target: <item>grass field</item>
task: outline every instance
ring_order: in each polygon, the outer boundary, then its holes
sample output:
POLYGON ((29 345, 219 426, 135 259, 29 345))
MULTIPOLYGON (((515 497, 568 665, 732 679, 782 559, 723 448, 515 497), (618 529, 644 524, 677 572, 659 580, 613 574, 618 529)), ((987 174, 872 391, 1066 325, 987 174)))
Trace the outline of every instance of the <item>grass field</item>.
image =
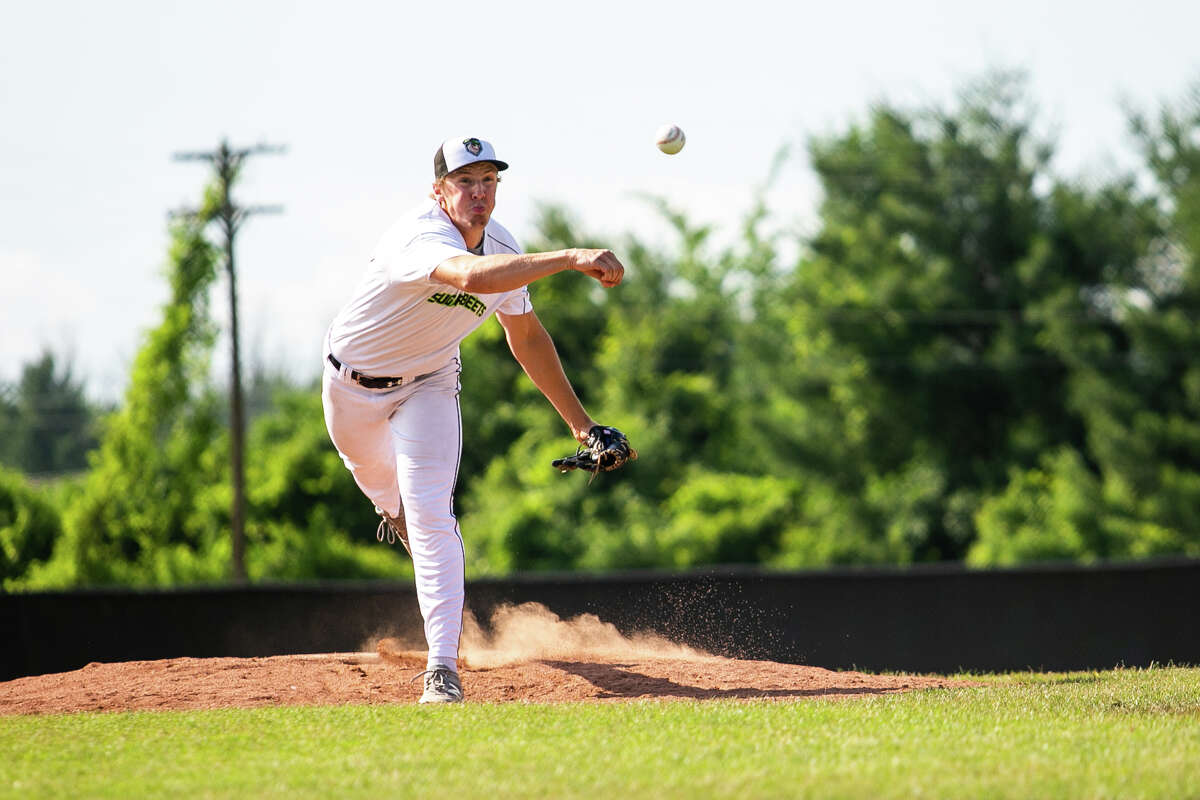
POLYGON ((1089 798, 1200 797, 1200 669, 1163 668, 1055 675, 979 676, 980 686, 855 700, 779 702, 658 702, 593 705, 521 705, 293 707, 203 712, 104 714, 0 718, 0 797, 416 797, 420 798, 713 797, 1085 797, 1089 798))

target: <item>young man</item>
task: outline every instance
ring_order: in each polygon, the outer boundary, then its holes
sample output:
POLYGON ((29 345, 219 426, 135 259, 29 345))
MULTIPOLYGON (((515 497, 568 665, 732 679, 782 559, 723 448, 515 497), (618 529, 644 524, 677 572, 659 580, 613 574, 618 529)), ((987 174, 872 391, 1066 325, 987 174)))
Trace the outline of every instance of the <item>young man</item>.
POLYGON ((625 269, 610 250, 579 249, 525 255, 507 230, 491 219, 501 172, 508 168, 488 141, 468 137, 446 140, 435 153, 432 200, 404 216, 383 236, 351 301, 335 316, 326 340, 322 398, 327 429, 346 466, 383 519, 377 536, 400 540, 413 559, 417 592, 429 647, 422 703, 461 702, 463 694, 456 668, 464 599, 464 553, 452 502, 462 447, 459 402, 459 343, 495 312, 514 356, 581 443, 594 425, 565 375, 551 338, 533 311, 527 287, 532 281, 565 270, 575 270, 609 288, 620 284, 625 269))

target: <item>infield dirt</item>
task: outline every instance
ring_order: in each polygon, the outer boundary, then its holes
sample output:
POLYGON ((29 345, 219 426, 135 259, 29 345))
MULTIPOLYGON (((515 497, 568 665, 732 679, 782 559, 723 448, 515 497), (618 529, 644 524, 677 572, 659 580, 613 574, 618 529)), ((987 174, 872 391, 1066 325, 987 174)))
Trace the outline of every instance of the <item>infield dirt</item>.
MULTIPOLYGON (((544 703, 646 700, 850 698, 956 685, 964 682, 937 677, 868 674, 765 661, 741 660, 710 655, 651 635, 625 637, 610 625, 588 615, 564 621, 541 606, 525 605, 498 609, 486 631, 468 617, 465 624, 460 666, 467 702, 517 702, 544 703)), ((364 652, 241 658, 190 658, 91 664, 70 672, 27 677, 0 683, 0 714, 34 714, 91 711, 171 710, 288 705, 411 704, 419 699, 426 654, 409 643, 386 638, 364 643, 364 652)))

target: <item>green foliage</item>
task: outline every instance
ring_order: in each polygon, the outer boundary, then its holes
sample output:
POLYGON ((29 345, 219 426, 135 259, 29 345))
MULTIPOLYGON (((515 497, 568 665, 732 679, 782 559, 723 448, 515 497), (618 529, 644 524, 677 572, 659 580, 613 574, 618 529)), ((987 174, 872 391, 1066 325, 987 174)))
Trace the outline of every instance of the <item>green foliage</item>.
MULTIPOLYGON (((248 492, 247 531, 248 576, 252 579, 386 578, 411 572, 411 563, 400 547, 387 548, 377 545, 374 534, 379 518, 362 495, 328 439, 322 415, 320 393, 316 387, 277 391, 272 412, 258 419, 248 434, 246 471, 248 492)), ((222 484, 221 490, 207 492, 202 512, 217 521, 228 512, 231 492, 222 484)))
MULTIPOLYGON (((749 475, 762 466, 762 458, 746 449, 740 435, 748 423, 739 413, 757 390, 741 371, 736 352, 746 329, 741 305, 728 299, 750 268, 764 269, 762 248, 745 260, 733 251, 711 260, 702 251, 708 230, 691 228, 683 217, 658 202, 659 210, 678 233, 683 253, 678 260, 633 241, 621 253, 629 269, 622 287, 604 293, 569 273, 532 285, 535 307, 556 341, 568 375, 580 389, 581 398, 600 421, 620 427, 650 456, 616 475, 601 475, 589 484, 578 475, 561 476, 547 462, 575 447, 562 423, 519 370, 493 366, 493 361, 510 362, 498 334, 478 336, 464 347, 464 430, 472 449, 494 454, 482 475, 464 458, 460 496, 470 569, 476 572, 583 567, 596 569, 755 560, 773 546, 746 541, 757 533, 779 536, 778 511, 766 522, 749 513, 745 529, 725 534, 707 528, 715 540, 692 548, 683 541, 684 533, 662 537, 672 518, 671 499, 693 469, 702 481, 704 467, 729 469, 734 480, 760 483, 749 475), (504 421, 506 439, 489 439, 488 434, 501 430, 496 420, 504 421), (494 428, 479 430, 476 415, 486 415, 494 428), (486 358, 487 377, 478 380, 473 373, 486 358)), ((574 233, 563 213, 546 208, 541 225, 548 235, 535 248, 576 246, 593 240, 574 233)))
POLYGON ((47 350, 36 360, 23 366, 21 377, 15 386, 0 388, 0 462, 30 474, 46 475, 80 471, 87 465, 86 455, 97 444, 95 412, 85 398, 82 383, 73 378, 71 365, 61 366, 53 354, 47 350))
MULTIPOLYGON (((1061 408, 1063 365, 1048 357, 1038 341, 1040 304, 1068 281, 1037 263, 1046 250, 1046 203, 1033 189, 1038 177, 1047 177, 1048 148, 1034 139, 1012 80, 1003 77, 967 92, 958 110, 909 113, 886 107, 876 109, 866 124, 813 145, 812 160, 826 190, 821 228, 811 243, 812 255, 799 266, 789 290, 796 307, 789 325, 795 366, 784 389, 810 406, 811 425, 804 438, 819 445, 810 464, 835 475, 838 483, 869 507, 873 496, 904 484, 923 496, 934 486, 939 495, 991 490, 1004 479, 1005 453, 1019 461, 1072 434, 1072 424, 1061 408), (900 477, 917 453, 923 461, 923 482, 900 477), (1037 419, 1030 438, 1024 421, 1037 419)), ((889 536, 912 541, 898 550, 919 559, 956 558, 963 554, 963 534, 948 530, 936 514, 926 514, 922 532, 891 530, 889 536)))
MULTIPOLYGON (((807 237, 774 226, 769 194, 789 156, 781 150, 735 241, 725 245, 659 197, 643 198, 674 235, 669 246, 590 235, 560 207, 542 207, 531 251, 583 246, 612 246, 629 269, 621 286, 607 291, 569 271, 533 283, 530 293, 582 401, 599 421, 625 429, 643 457, 619 473, 594 478, 553 472, 548 462, 575 447, 567 429, 511 357, 500 326, 491 321, 462 345, 464 446, 457 497, 470 573, 762 563, 783 567, 967 560, 981 566, 1045 559, 1107 559, 1200 553, 1200 270, 1200 91, 1155 116, 1132 119, 1146 173, 1070 182, 1052 173, 1053 144, 1040 134, 1021 76, 994 74, 969 86, 949 106, 914 110, 881 103, 845 129, 809 142, 809 159, 823 190, 818 222, 807 237)), ((228 438, 223 408, 207 377, 213 330, 205 308, 217 257, 202 237, 203 218, 174 226, 170 301, 138 357, 126 401, 107 421, 86 482, 75 490, 52 558, 11 579, 18 586, 218 580, 228 564, 228 438)), ((264 371, 249 388, 254 415, 247 454, 247 564, 255 580, 385 577, 409 572, 407 559, 373 541, 375 517, 327 439, 316 386, 296 387, 264 371)), ((74 385, 43 363, 35 387, 74 385)), ((0 421, 15 420, 11 392, 0 421)))
POLYGON ((7 590, 19 585, 19 580, 28 573, 39 568, 49 560, 55 543, 62 534, 62 522, 58 511, 49 501, 29 485, 21 475, 14 471, 0 468, 0 586, 7 590))
MULTIPOLYGON (((1198 347, 1194 263, 1200 207, 1194 147, 1200 114, 1176 112, 1140 131, 1164 192, 1143 192, 1132 177, 1072 184, 1051 174, 1052 145, 1038 136, 1020 76, 993 75, 967 88, 955 108, 911 111, 883 105, 847 132, 813 141, 810 156, 825 191, 820 224, 791 268, 780 262, 782 236, 763 232, 770 215, 761 201, 747 216, 741 242, 711 254, 708 234, 661 201, 651 200, 677 235, 677 250, 664 254, 633 240, 618 248, 630 269, 621 288, 603 294, 568 276, 533 286, 535 301, 595 415, 628 431, 646 456, 618 477, 602 476, 589 486, 544 472, 545 438, 563 430, 557 420, 505 359, 498 331, 466 361, 466 395, 492 427, 467 440, 499 453, 463 483, 464 526, 476 572, 760 562, 786 567, 969 559, 979 565, 1053 558, 1116 558, 1196 552, 1200 375, 1191 365, 1198 347), (484 358, 493 373, 473 386, 471 372, 484 358)), ((561 211, 545 211, 545 248, 590 242, 561 211)))
POLYGON ((718 563, 760 563, 769 561, 778 552, 780 537, 798 515, 802 486, 797 482, 766 476, 731 475, 695 470, 695 474, 672 495, 665 507, 667 525, 658 535, 659 545, 667 558, 665 565, 680 567, 718 563))
POLYGON ((1180 107, 1165 106, 1155 123, 1136 116, 1133 125, 1157 185, 1149 196, 1139 199, 1128 182, 1090 195, 1063 190, 1056 194, 1058 218, 1078 230, 1064 251, 1073 256, 1089 252, 1105 268, 1079 291, 1090 315, 1086 323, 1062 313, 1048 323, 1045 341, 1072 368, 1065 383, 1064 406, 1077 415, 1082 431, 1075 448, 1044 457, 1038 468, 1015 472, 1006 491, 980 507, 980 540, 970 553, 973 564, 1011 563, 1041 558, 1126 558, 1159 555, 1200 555, 1200 374, 1195 357, 1200 351, 1200 275, 1196 255, 1200 249, 1200 95, 1193 95, 1180 107))
POLYGON ((979 538, 970 551, 968 562, 979 565, 1006 565, 1035 560, 1062 560, 1115 555, 1100 527, 1106 517, 1100 485, 1077 452, 1068 449, 1047 457, 1040 468, 1014 472, 1004 493, 986 501, 978 512, 979 538))
POLYGON ((100 448, 95 454, 81 495, 64 513, 65 536, 58 542, 52 564, 29 587, 93 584, 168 584, 181 581, 216 580, 224 576, 225 567, 208 556, 218 531, 202 525, 195 513, 197 496, 222 475, 211 448, 219 432, 215 395, 208 383, 209 356, 216 332, 207 314, 207 291, 216 276, 217 254, 202 233, 216 206, 216 195, 210 189, 204 209, 198 217, 178 220, 172 224, 168 277, 171 293, 158 326, 149 332, 137 356, 123 405, 104 420, 100 448))

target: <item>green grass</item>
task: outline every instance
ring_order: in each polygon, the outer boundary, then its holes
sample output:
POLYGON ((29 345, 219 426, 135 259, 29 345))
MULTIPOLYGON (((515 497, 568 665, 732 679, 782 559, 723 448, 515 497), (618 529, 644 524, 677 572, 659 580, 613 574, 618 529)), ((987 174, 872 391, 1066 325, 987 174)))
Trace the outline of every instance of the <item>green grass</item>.
POLYGON ((203 712, 99 714, 0 718, 0 797, 415 797, 419 798, 600 797, 617 800, 633 797, 1089 797, 1200 797, 1200 670, 1171 668, 1060 675, 1009 675, 978 678, 985 686, 842 701, 646 703, 599 705, 502 705, 281 708, 203 712))

